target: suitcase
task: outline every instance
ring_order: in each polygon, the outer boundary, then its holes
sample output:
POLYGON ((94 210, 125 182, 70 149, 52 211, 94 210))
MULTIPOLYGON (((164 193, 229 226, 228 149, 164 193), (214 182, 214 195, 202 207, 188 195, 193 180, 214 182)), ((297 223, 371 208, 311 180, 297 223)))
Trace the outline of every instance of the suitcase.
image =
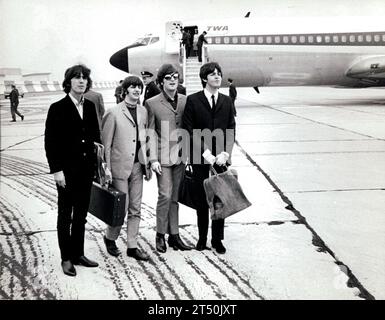
POLYGON ((125 217, 125 208, 126 194, 110 186, 108 187, 102 187, 99 183, 93 182, 91 193, 89 208, 89 213, 90 213, 104 222, 110 226, 114 227, 123 225, 125 217))

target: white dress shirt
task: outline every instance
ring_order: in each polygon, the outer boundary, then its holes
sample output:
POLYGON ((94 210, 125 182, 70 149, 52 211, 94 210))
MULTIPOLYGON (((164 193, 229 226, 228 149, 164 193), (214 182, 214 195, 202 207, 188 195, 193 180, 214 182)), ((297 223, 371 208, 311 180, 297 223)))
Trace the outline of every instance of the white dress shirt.
POLYGON ((205 87, 204 92, 204 93, 209 103, 211 108, 213 107, 212 104, 212 95, 214 95, 214 100, 216 105, 217 104, 219 92, 218 89, 214 94, 210 93, 205 87))
POLYGON ((80 101, 79 101, 69 93, 69 96, 75 105, 78 111, 81 118, 82 120, 83 118, 83 108, 84 100, 84 96, 82 96, 80 101))

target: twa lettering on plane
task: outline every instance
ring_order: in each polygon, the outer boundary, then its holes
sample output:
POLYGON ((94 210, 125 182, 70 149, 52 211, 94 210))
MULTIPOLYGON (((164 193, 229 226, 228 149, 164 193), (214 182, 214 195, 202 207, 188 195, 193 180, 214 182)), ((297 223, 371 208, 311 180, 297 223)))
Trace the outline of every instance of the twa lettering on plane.
MULTIPOLYGON (((177 66, 182 74, 185 61, 184 50, 180 47, 179 30, 183 28, 194 34, 194 46, 203 30, 207 32, 203 53, 203 62, 216 61, 221 65, 225 76, 236 80, 237 86, 243 87, 276 86, 320 85, 353 87, 385 86, 385 21, 371 17, 314 17, 310 18, 247 18, 212 21, 208 23, 204 21, 191 22, 167 21, 165 31, 161 34, 144 36, 111 56, 110 63, 119 69, 134 74, 138 74, 145 69, 155 74, 162 63, 172 63, 177 66)), ((197 59, 195 50, 189 59, 197 59)))

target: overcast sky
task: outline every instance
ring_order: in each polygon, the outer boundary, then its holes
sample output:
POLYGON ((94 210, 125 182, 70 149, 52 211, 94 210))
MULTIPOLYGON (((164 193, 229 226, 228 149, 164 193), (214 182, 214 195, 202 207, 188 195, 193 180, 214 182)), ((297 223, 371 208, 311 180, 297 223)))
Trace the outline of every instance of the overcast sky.
POLYGON ((35 72, 52 72, 51 79, 62 81, 65 68, 82 61, 92 69, 93 80, 117 80, 122 78, 125 74, 109 65, 109 58, 113 53, 129 44, 138 36, 158 29, 166 20, 186 20, 242 17, 250 10, 253 17, 300 16, 354 16, 365 15, 385 19, 385 0, 324 0, 320 1, 308 0, 176 0, 0 0, 0 67, 20 67, 24 73, 35 72))

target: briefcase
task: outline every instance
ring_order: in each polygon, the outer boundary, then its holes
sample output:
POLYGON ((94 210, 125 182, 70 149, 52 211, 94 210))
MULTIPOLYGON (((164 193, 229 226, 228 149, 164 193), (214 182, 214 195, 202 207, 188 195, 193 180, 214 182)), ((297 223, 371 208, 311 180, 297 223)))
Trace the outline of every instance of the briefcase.
POLYGON ((93 182, 88 212, 101 220, 110 226, 114 227, 123 225, 125 217, 125 208, 126 194, 116 189, 111 186, 107 187, 102 186, 95 182, 93 182))

